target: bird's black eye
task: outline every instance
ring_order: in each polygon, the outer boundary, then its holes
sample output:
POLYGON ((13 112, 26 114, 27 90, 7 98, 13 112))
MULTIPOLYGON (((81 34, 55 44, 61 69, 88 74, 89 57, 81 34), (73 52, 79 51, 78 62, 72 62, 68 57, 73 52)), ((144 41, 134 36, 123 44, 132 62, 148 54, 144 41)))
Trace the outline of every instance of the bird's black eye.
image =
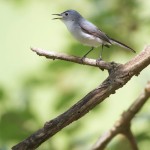
POLYGON ((65 16, 68 16, 68 13, 66 11, 65 16))

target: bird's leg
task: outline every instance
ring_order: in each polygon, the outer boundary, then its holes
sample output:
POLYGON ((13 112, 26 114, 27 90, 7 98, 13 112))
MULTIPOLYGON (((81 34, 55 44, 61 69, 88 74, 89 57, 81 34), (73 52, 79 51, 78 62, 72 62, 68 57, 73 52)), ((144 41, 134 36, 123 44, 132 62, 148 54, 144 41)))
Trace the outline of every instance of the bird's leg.
POLYGON ((103 48, 104 45, 102 43, 102 50, 100 52, 100 57, 96 60, 96 64, 97 63, 102 60, 102 56, 103 48))
POLYGON ((104 45, 102 43, 102 50, 100 52, 100 58, 98 59, 102 60, 103 47, 104 45))
POLYGON ((95 47, 91 47, 91 48, 81 59, 83 60, 94 48, 95 47))

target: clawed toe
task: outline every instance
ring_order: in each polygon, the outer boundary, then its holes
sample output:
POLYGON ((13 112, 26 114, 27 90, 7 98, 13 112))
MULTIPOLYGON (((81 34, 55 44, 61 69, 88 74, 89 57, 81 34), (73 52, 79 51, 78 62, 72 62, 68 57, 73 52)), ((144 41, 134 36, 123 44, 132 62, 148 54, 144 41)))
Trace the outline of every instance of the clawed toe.
POLYGON ((87 57, 83 56, 81 59, 82 64, 83 63, 85 58, 87 57))
POLYGON ((96 64, 98 64, 101 60, 102 62, 102 58, 98 58, 97 60, 96 58, 96 64))

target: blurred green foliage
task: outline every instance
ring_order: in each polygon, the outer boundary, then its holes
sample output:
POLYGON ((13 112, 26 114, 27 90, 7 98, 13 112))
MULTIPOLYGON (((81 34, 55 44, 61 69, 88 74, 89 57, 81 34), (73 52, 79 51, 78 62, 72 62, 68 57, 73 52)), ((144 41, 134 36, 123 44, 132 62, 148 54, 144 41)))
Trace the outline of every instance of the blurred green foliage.
MULTIPOLYGON (((67 9, 75 9, 82 13, 84 17, 96 24, 102 30, 112 37, 121 41, 132 47, 139 53, 142 48, 149 43, 150 35, 150 9, 150 1, 144 0, 128 0, 124 1, 120 0, 95 0, 91 1, 89 0, 77 1, 59 0, 55 1, 49 0, 38 1, 30 0, 0 0, 0 16, 1 20, 0 35, 1 42, 0 47, 1 51, 0 60, 0 69, 1 67, 0 81, 0 150, 5 150, 9 149, 14 145, 25 138, 38 129, 43 126, 44 122, 48 121, 63 112, 79 100, 91 90, 99 85, 107 76, 107 71, 103 72, 96 68, 94 68, 57 60, 53 61, 40 57, 30 51, 30 46, 34 46, 51 50, 65 52, 74 55, 83 56, 89 48, 82 45, 74 40, 70 35, 63 24, 59 21, 52 21, 51 13, 59 13, 67 9)), ((110 128, 119 116, 135 99, 144 87, 150 76, 150 68, 148 67, 137 77, 133 78, 126 86, 119 90, 113 95, 90 112, 86 116, 72 124, 58 133, 51 139, 41 145, 38 149, 43 150, 49 149, 54 150, 85 150, 90 149, 100 135, 110 128)), ((146 150, 150 145, 150 130, 149 126, 150 120, 149 102, 148 101, 142 110, 132 122, 132 129, 136 137, 138 145, 142 150, 146 150)), ((116 46, 112 46, 110 49, 104 48, 103 58, 107 61, 113 61, 121 63, 125 63, 135 55, 116 46)), ((108 146, 107 150, 127 149, 131 149, 126 140, 118 135, 108 146)), ((99 55, 99 47, 88 56, 96 59, 99 55)))

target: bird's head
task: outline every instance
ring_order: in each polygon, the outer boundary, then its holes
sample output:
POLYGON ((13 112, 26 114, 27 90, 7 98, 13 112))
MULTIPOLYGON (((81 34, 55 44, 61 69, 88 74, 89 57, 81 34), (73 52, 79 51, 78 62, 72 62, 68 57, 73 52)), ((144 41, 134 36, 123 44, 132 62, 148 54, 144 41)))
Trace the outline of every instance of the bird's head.
POLYGON ((76 11, 74 10, 68 10, 66 11, 65 11, 59 14, 51 14, 54 15, 59 16, 57 17, 52 19, 59 19, 65 22, 66 21, 75 21, 83 17, 76 11))

